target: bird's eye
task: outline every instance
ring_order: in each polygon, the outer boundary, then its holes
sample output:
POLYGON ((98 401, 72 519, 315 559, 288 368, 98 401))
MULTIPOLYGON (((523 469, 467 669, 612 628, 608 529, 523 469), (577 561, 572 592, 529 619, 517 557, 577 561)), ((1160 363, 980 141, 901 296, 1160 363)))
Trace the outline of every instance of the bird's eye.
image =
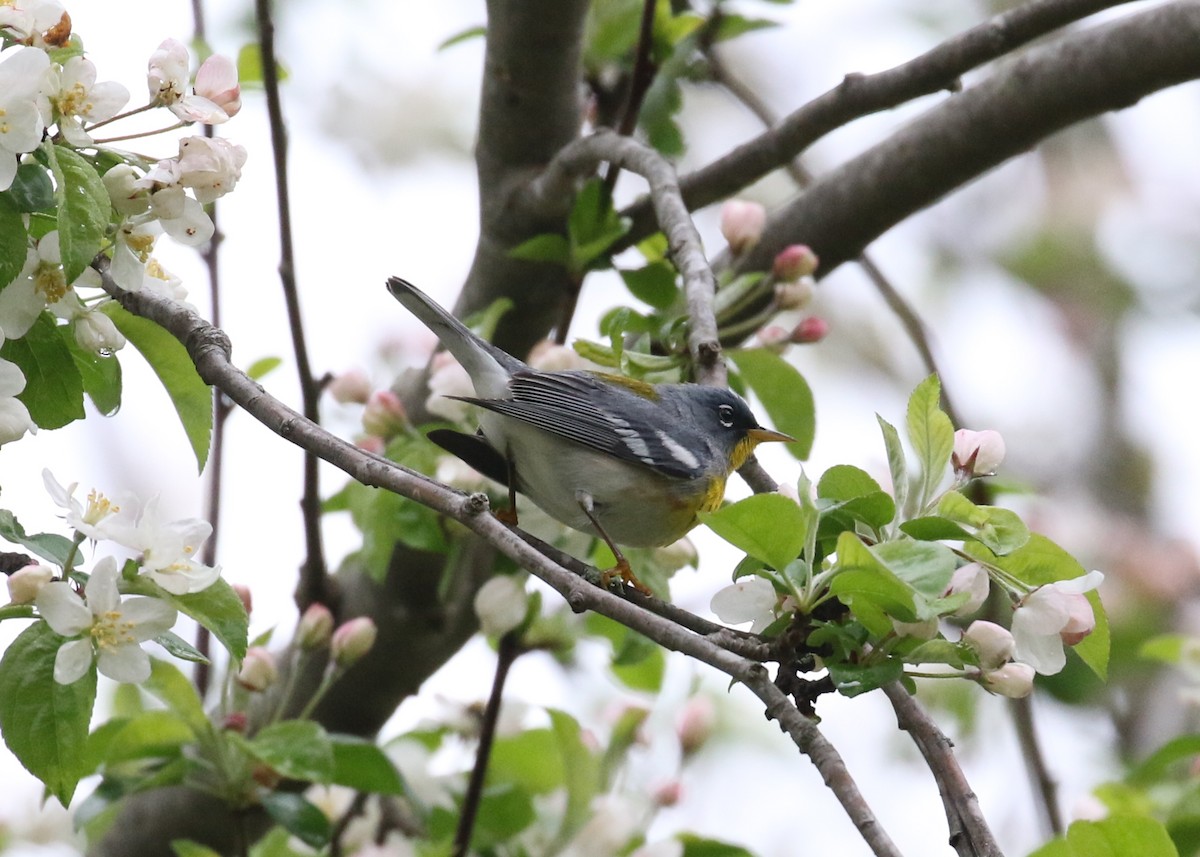
POLYGON ((733 415, 734 417, 733 407, 723 404, 718 407, 719 420, 722 426, 726 428, 731 428, 734 423, 733 415))

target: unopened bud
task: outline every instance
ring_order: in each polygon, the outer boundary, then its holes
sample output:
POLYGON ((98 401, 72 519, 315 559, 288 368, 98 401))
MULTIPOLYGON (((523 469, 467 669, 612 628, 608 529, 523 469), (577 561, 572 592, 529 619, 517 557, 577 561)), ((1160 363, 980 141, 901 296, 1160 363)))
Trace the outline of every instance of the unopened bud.
POLYGON ((245 712, 239 711, 229 712, 222 720, 220 728, 224 731, 230 731, 245 734, 248 727, 248 718, 245 712))
POLYGON ((12 604, 28 604, 33 602, 42 588, 54 578, 56 572, 50 567, 40 563, 31 563, 10 574, 7 583, 10 600, 12 604))
POLYGON ((682 751, 685 756, 691 755, 701 749, 715 732, 717 718, 715 707, 711 698, 705 695, 697 695, 690 698, 682 708, 676 722, 676 730, 682 751))
POLYGON ((586 369, 593 366, 571 347, 556 343, 549 339, 543 339, 534 345, 529 354, 527 362, 532 368, 542 371, 562 371, 586 369))
POLYGON ((765 208, 759 203, 731 198, 723 204, 720 213, 720 231, 728 243, 730 251, 734 256, 741 255, 755 246, 760 239, 765 226, 766 216, 765 208))
POLYGON ((74 336, 77 343, 81 348, 94 354, 107 355, 122 348, 126 342, 124 335, 117 329, 113 321, 106 314, 96 311, 82 313, 74 322, 74 336))
POLYGON ((659 786, 653 793, 653 800, 654 804, 660 807, 672 807, 678 804, 682 797, 683 789, 682 783, 677 780, 673 780, 659 786))
POLYGON ((278 671, 274 657, 269 651, 258 647, 251 647, 247 652, 237 676, 237 681, 240 686, 252 692, 261 692, 275 683, 278 679, 278 671))
POLYGON ((818 316, 811 316, 802 320, 793 330, 791 336, 791 342, 798 344, 808 344, 820 342, 827 336, 830 330, 830 326, 828 322, 818 316))
POLYGON ((924 640, 930 640, 937 635, 939 627, 938 619, 934 617, 929 619, 911 623, 903 622, 893 619, 892 623, 894 631, 898 636, 924 640))
POLYGON ((983 620, 972 622, 964 633, 962 638, 978 655, 981 667, 986 671, 997 669, 1011 660, 1015 653, 1015 641, 1010 631, 995 623, 983 620))
POLYGON ((698 552, 694 544, 688 538, 683 537, 668 545, 654 549, 653 555, 656 563, 666 571, 672 573, 687 567, 697 568, 698 558, 698 552))
POLYGON ((778 325, 771 324, 765 326, 757 331, 756 336, 758 345, 776 353, 782 354, 791 341, 791 332, 785 328, 778 325))
POLYGON ((804 309, 811 301, 815 291, 810 279, 801 279, 790 282, 780 282, 775 285, 775 299, 779 309, 787 311, 804 309))
POLYGON ((474 600, 474 609, 480 621, 481 631, 490 636, 500 636, 518 627, 524 620, 528 611, 528 600, 524 587, 511 575, 497 575, 486 582, 478 591, 474 600))
POLYGON ((952 463, 956 472, 965 476, 986 476, 994 474, 1005 457, 1005 446, 1002 436, 994 430, 975 431, 964 429, 955 431, 952 458, 952 463))
POLYGON ((1011 698, 1021 698, 1029 695, 1032 691, 1035 672, 1033 667, 1023 663, 1011 662, 995 670, 985 671, 979 678, 982 685, 988 690, 994 693, 1011 698))
POLYGON ((239 598, 247 615, 250 615, 252 611, 252 595, 249 587, 242 584, 233 584, 232 588, 239 598))
POLYGON ((807 245, 793 244, 783 249, 775 258, 772 271, 773 275, 776 279, 785 283, 791 283, 812 275, 818 267, 818 257, 807 245))
POLYGON ((377 627, 369 617, 357 617, 346 622, 334 631, 331 642, 332 657, 338 666, 347 667, 358 661, 372 649, 377 636, 377 627))
POLYGON ((378 455, 382 455, 386 447, 386 443, 383 438, 373 435, 365 435, 360 437, 355 441, 355 445, 364 451, 378 455))
POLYGON ((405 429, 408 423, 406 411, 399 397, 393 391, 384 389, 374 392, 367 400, 362 419, 363 428, 369 434, 379 436, 386 439, 393 437, 405 429))
POLYGON ((966 617, 976 613, 988 597, 990 584, 988 572, 981 564, 972 562, 957 568, 953 574, 944 595, 949 596, 967 592, 968 599, 952 614, 957 617, 966 617))
POLYGON ((334 620, 332 613, 325 605, 318 603, 313 603, 306 609, 297 626, 296 639, 301 649, 308 650, 319 648, 329 643, 333 634, 334 620))
POLYGON ((371 384, 365 373, 358 369, 352 369, 332 378, 326 389, 336 402, 343 404, 353 403, 360 404, 366 404, 371 393, 371 384))

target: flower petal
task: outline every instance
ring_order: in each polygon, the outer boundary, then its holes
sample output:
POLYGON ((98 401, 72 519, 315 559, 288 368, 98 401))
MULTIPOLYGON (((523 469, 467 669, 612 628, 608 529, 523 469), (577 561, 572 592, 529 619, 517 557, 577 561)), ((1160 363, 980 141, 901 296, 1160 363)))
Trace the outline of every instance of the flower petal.
POLYGON ((98 668, 101 673, 119 682, 141 683, 150 677, 151 671, 149 656, 138 645, 125 645, 101 651, 98 661, 98 668))
POLYGON ((177 618, 177 611, 164 601, 151 597, 134 597, 126 600, 121 607, 122 618, 134 624, 133 633, 139 642, 152 639, 169 630, 175 625, 177 618))
POLYGON ((85 588, 89 608, 94 616, 98 616, 117 610, 120 605, 120 598, 117 586, 118 570, 115 558, 108 556, 98 562, 91 573, 89 580, 85 588))
POLYGON ((92 663, 93 655, 92 643, 90 639, 85 639, 70 641, 60 646, 56 655, 54 670, 54 680, 60 684, 71 684, 84 676, 88 671, 92 663))
POLYGON ((64 582, 51 582, 42 587, 36 598, 36 605, 40 614, 55 632, 64 636, 74 636, 89 628, 93 621, 92 613, 75 592, 70 585, 64 582))

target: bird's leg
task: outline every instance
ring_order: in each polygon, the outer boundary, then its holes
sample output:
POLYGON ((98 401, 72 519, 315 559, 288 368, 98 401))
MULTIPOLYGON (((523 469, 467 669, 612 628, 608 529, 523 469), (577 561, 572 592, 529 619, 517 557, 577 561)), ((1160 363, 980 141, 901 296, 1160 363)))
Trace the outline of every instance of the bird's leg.
POLYGON ((518 518, 516 496, 516 479, 514 463, 511 458, 506 457, 508 498, 509 502, 507 508, 494 511, 495 517, 503 523, 513 526, 518 525, 518 518))
POLYGON ((635 576, 627 559, 602 527, 595 515, 593 497, 585 492, 579 491, 576 495, 576 499, 585 515, 598 534, 610 549, 616 559, 616 564, 613 568, 601 571, 601 585, 607 590, 614 576, 619 576, 624 582, 629 584, 640 593, 647 595, 653 595, 652 591, 635 576))

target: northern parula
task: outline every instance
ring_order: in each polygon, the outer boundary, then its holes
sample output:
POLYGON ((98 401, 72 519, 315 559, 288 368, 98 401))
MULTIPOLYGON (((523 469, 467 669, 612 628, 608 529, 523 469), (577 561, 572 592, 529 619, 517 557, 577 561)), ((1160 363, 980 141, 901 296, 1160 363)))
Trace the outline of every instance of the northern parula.
POLYGON ((443 346, 457 359, 472 380, 476 397, 454 397, 479 407, 480 434, 474 436, 447 430, 432 431, 429 438, 488 476, 527 496, 548 515, 573 528, 603 538, 619 563, 604 575, 605 583, 615 574, 645 592, 616 545, 636 547, 662 546, 679 539, 697 523, 697 512, 714 510, 721 504, 728 475, 741 466, 759 442, 794 440, 789 435, 760 426, 745 401, 727 389, 691 384, 651 384, 622 376, 593 371, 538 371, 481 338, 413 285, 395 276, 387 280, 390 293, 437 336, 443 346))

